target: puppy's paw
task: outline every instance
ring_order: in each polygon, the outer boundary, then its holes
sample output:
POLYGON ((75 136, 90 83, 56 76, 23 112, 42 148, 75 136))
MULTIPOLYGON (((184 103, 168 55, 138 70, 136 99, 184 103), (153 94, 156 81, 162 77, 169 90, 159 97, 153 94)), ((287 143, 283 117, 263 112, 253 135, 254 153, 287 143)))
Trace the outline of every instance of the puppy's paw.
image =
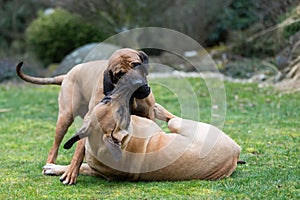
POLYGON ((55 164, 53 164, 47 163, 47 164, 43 166, 43 169, 42 174, 45 175, 55 175, 53 168, 55 167, 55 164))
POLYGON ((173 119, 169 120, 168 125, 169 130, 174 133, 180 133, 180 131, 182 127, 182 119, 180 118, 175 117, 177 118, 171 118, 173 119))
POLYGON ((65 185, 75 185, 77 181, 78 173, 75 169, 75 171, 70 170, 69 172, 69 170, 65 172, 60 178, 60 182, 61 182, 65 185))
POLYGON ((59 165, 47 163, 43 168, 42 174, 45 175, 53 176, 57 176, 63 174, 65 172, 66 168, 66 166, 59 165))

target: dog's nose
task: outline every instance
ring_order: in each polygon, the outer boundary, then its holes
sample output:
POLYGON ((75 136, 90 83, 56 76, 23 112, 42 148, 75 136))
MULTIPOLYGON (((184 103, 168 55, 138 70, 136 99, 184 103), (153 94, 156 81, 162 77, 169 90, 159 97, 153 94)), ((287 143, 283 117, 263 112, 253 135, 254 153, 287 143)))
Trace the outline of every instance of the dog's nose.
POLYGON ((147 97, 150 93, 151 92, 151 88, 146 84, 144 85, 139 87, 133 94, 134 97, 138 99, 142 99, 147 97))

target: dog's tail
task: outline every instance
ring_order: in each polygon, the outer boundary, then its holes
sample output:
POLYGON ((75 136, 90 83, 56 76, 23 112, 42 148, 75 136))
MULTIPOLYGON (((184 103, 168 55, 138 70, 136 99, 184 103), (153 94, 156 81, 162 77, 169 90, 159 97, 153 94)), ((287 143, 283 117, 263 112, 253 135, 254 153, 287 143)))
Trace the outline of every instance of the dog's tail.
POLYGON ((53 77, 43 78, 35 77, 24 74, 22 70, 21 70, 23 63, 24 62, 20 62, 16 67, 16 71, 19 77, 25 81, 28 82, 41 85, 46 85, 50 84, 61 85, 63 80, 65 76, 66 75, 61 75, 53 77))

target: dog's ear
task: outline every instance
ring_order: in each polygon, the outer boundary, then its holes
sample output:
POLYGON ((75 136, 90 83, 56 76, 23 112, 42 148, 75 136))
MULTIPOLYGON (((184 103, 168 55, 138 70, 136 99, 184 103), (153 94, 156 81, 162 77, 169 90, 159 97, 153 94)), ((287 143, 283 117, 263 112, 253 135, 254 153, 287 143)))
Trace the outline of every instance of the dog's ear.
POLYGON ((63 147, 65 148, 63 149, 70 149, 73 145, 75 143, 81 139, 79 135, 77 134, 74 135, 65 143, 63 147))
POLYGON ((63 149, 70 149, 73 145, 75 143, 81 139, 88 136, 88 130, 86 125, 83 125, 81 129, 75 134, 65 143, 63 147, 65 148, 63 149))
POLYGON ((113 79, 112 81, 113 75, 111 70, 105 70, 104 74, 103 75, 103 91, 104 95, 106 95, 110 94, 110 93, 115 87, 113 83, 113 79))
POLYGON ((147 65, 149 62, 148 56, 145 52, 141 51, 138 51, 139 55, 140 58, 143 64, 147 65))

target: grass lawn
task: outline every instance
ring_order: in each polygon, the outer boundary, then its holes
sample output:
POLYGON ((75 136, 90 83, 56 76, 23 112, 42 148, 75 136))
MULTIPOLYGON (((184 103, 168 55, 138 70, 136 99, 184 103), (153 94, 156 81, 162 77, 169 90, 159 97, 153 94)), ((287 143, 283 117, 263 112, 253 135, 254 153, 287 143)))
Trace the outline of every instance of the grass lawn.
MULTIPOLYGON (((95 177, 79 176, 76 186, 64 186, 59 181, 59 177, 42 175, 42 169, 53 141, 57 112, 57 98, 60 87, 54 86, 33 86, 29 84, 20 85, 8 84, 0 85, 0 199, 151 199, 300 199, 300 93, 288 94, 281 94, 270 88, 260 88, 255 84, 242 84, 225 82, 227 101, 227 110, 225 124, 223 131, 235 140, 242 148, 241 159, 246 161, 247 165, 239 165, 231 177, 217 181, 204 181, 198 180, 174 182, 109 182, 95 177)), ((190 77, 189 81, 193 87, 198 97, 201 121, 210 122, 211 109, 210 96, 204 82, 190 77)), ((165 91, 158 85, 153 85, 153 90, 157 101, 173 113, 180 114, 178 110, 178 104, 174 95, 165 91)), ((60 150, 57 162, 61 164, 69 164, 74 148, 70 150, 60 150)), ((76 131, 73 125, 64 139, 63 143, 76 131)))

